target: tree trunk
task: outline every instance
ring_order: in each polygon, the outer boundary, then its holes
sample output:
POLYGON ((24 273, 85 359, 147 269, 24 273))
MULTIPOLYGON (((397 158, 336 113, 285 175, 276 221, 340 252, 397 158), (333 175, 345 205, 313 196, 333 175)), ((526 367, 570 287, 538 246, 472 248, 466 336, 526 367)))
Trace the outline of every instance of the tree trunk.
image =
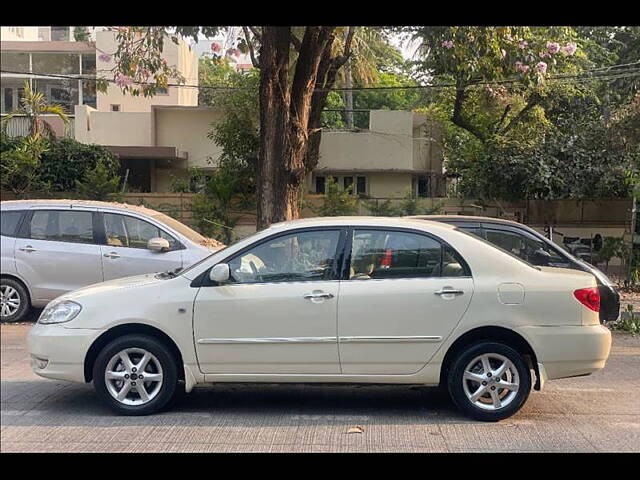
POLYGON ((291 87, 288 86, 288 66, 291 37, 290 27, 263 27, 262 42, 260 57, 260 117, 261 139, 257 176, 258 215, 257 228, 262 229, 275 222, 299 218, 299 197, 304 180, 309 169, 306 163, 309 141, 309 128, 312 123, 311 118, 312 102, 320 65, 327 49, 331 47, 333 27, 307 27, 300 48, 291 87))
POLYGON ((288 200, 284 196, 284 178, 282 165, 286 150, 287 134, 287 127, 289 120, 289 104, 288 71, 290 36, 290 27, 263 27, 260 61, 261 72, 259 90, 261 139, 256 175, 257 205, 257 226, 259 230, 267 227, 273 222, 284 220, 288 200))

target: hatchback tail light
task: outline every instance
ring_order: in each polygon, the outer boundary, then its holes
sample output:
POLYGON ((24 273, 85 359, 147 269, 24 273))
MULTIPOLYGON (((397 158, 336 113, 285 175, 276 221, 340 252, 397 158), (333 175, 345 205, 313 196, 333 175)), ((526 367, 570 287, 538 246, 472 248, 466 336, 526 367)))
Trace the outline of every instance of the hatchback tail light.
POLYGON ((574 295, 578 301, 584 305, 588 308, 598 313, 600 309, 600 293, 598 287, 590 287, 588 288, 579 289, 574 291, 574 295))

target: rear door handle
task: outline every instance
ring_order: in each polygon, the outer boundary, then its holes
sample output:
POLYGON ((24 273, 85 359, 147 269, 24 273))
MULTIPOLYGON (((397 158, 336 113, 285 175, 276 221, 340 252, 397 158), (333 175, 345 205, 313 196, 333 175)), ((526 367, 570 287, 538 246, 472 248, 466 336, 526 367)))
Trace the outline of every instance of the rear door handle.
POLYGON ((461 295, 465 292, 463 290, 455 289, 440 289, 442 290, 435 291, 434 294, 439 295, 445 295, 449 294, 456 295, 461 295))
POLYGON ((305 294, 304 293, 303 298, 308 299, 314 299, 323 298, 330 299, 334 297, 334 295, 330 293, 320 292, 316 292, 318 293, 311 293, 305 294))
POLYGON ((32 252, 37 250, 32 247, 33 246, 28 245, 27 246, 20 248, 19 249, 19 250, 27 252, 32 252))
POLYGON ((111 252, 107 254, 106 252, 104 255, 104 257, 116 259, 114 258, 120 258, 120 255, 115 252, 111 252))

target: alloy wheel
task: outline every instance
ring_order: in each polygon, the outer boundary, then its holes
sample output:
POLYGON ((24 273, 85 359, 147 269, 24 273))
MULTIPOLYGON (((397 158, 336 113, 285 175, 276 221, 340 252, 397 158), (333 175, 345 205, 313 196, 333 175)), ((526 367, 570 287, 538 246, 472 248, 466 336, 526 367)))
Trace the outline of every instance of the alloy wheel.
POLYGON ((495 353, 485 353, 474 358, 465 368, 462 380, 463 384, 463 389, 469 401, 475 406, 485 410, 496 410, 504 408, 514 400, 518 393, 520 382, 518 372, 514 364, 505 356, 495 353))
POLYGON ((127 405, 138 406, 143 405, 153 400, 160 392, 163 382, 163 372, 160 362, 153 354, 142 348, 127 348, 114 355, 109 361, 105 370, 105 384, 110 395, 119 402, 127 405))
POLYGON ((18 291, 12 287, 8 285, 2 285, 0 288, 0 317, 9 317, 15 314, 19 309, 21 304, 21 300, 20 295, 18 291))

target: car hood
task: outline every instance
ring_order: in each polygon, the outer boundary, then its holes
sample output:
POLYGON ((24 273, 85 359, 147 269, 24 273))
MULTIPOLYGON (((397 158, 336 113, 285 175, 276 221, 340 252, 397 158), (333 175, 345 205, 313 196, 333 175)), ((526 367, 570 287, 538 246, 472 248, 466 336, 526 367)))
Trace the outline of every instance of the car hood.
POLYGON ((100 283, 93 284, 65 294, 54 300, 55 302, 65 300, 77 300, 85 296, 107 292, 115 290, 137 288, 166 280, 166 278, 160 278, 156 272, 150 274, 146 274, 116 279, 100 283))

